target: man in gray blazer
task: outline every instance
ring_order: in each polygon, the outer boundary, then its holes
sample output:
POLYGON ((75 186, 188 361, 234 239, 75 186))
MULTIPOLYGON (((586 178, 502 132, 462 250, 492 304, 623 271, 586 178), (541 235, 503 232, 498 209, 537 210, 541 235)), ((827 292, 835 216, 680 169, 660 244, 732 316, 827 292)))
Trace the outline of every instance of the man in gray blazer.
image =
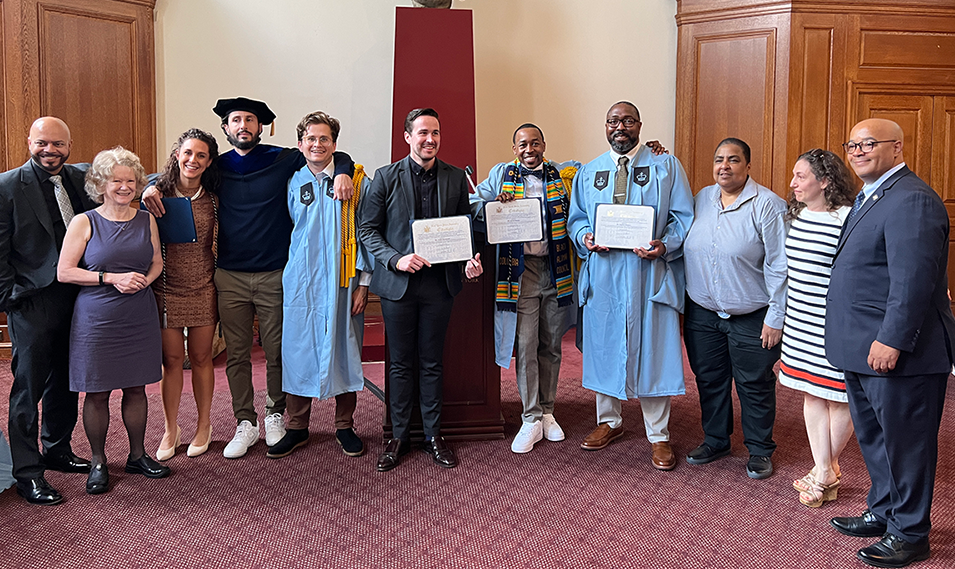
MULTIPOLYGON (((380 296, 390 355, 389 402, 394 434, 378 460, 377 467, 381 472, 393 469, 410 447, 410 425, 415 387, 414 368, 417 363, 419 400, 425 438, 424 450, 432 455, 434 462, 447 469, 457 466, 457 458, 440 436, 440 417, 442 401, 442 365, 445 336, 455 295, 461 290, 461 262, 434 266, 414 252, 410 222, 417 219, 469 214, 468 187, 464 171, 436 159, 440 144, 440 125, 437 112, 429 108, 411 110, 405 121, 405 140, 411 149, 408 157, 377 170, 369 191, 363 199, 359 219, 359 238, 380 266, 375 269, 369 290, 380 296)), ((465 275, 472 279, 483 273, 478 253, 466 263, 465 275)))
POLYGON ((834 258, 828 291, 825 330, 826 356, 833 365, 844 370, 851 415, 871 481, 866 510, 860 516, 832 518, 831 525, 845 535, 882 539, 857 551, 859 560, 878 567, 901 567, 929 557, 930 512, 936 471, 939 426, 955 349, 955 323, 948 298, 949 216, 937 193, 908 169, 902 158, 903 132, 897 123, 883 119, 868 119, 855 125, 845 146, 851 167, 865 183, 843 227, 834 258))
POLYGON ((14 378, 10 396, 9 435, 18 493, 31 503, 52 505, 62 501, 62 496, 45 481, 44 469, 88 473, 91 463, 74 455, 71 448, 71 438, 77 419, 77 394, 69 390, 68 346, 73 307, 78 287, 56 281, 56 267, 67 225, 74 215, 97 207, 84 191, 85 166, 66 165, 71 146, 70 130, 61 119, 43 116, 32 124, 28 139, 31 159, 21 167, 0 174, 0 311, 6 312, 13 346, 12 370, 14 378), (42 435, 43 457, 38 450, 38 404, 43 401, 42 435))

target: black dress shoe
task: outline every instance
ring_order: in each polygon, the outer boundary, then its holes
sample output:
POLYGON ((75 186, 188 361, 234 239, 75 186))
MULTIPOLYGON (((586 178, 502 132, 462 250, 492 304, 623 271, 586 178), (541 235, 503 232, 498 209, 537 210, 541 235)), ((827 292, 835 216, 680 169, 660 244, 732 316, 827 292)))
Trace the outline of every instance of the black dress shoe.
POLYGON ((719 458, 729 455, 731 451, 730 446, 723 449, 716 449, 705 443, 703 443, 686 455, 686 461, 690 464, 697 465, 701 465, 709 463, 719 458))
POLYGON ((394 438, 388 441, 384 450, 379 457, 377 463, 377 470, 380 472, 388 471, 398 466, 400 462, 400 457, 406 454, 410 451, 410 442, 401 440, 402 439, 394 438))
POLYGON ((101 494, 108 491, 109 477, 106 464, 99 464, 94 467, 91 470, 86 483, 86 492, 91 495, 101 494))
POLYGON ((857 558, 865 563, 878 567, 897 568, 905 567, 914 562, 928 559, 930 555, 929 543, 927 539, 919 545, 909 543, 890 533, 886 533, 881 540, 857 552, 857 558))
POLYGON ((45 505, 53 505, 62 502, 63 498, 55 489, 51 487, 42 475, 36 478, 25 480, 18 480, 16 485, 18 494, 27 500, 30 504, 45 505))
POLYGON ((838 531, 843 534, 855 537, 879 537, 886 533, 887 527, 884 522, 880 522, 876 516, 866 509, 860 517, 838 517, 830 519, 830 524, 838 531))
POLYGON ((309 437, 308 429, 287 429, 285 436, 274 445, 268 448, 266 457, 275 459, 284 457, 289 455, 296 449, 307 444, 309 437))
POLYGON ((432 455, 433 462, 444 468, 452 468, 456 467, 458 463, 455 455, 452 449, 447 445, 442 437, 434 437, 430 440, 426 440, 423 446, 422 450, 432 455))
POLYGON ((91 461, 76 456, 72 451, 66 451, 62 452, 52 452, 46 453, 43 457, 44 464, 47 469, 67 473, 89 473, 91 468, 91 461))
POLYGON ((126 473, 141 474, 149 478, 162 478, 167 476, 171 473, 171 469, 160 464, 144 453, 139 459, 134 460, 128 458, 125 468, 126 473))

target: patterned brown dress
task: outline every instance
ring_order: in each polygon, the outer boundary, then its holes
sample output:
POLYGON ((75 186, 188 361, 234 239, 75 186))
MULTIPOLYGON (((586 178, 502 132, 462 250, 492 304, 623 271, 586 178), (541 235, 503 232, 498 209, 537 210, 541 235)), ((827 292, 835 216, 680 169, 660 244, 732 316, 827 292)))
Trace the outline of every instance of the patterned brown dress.
POLYGON ((213 279, 215 267, 213 247, 215 238, 215 210, 211 194, 203 189, 202 194, 192 202, 197 238, 196 243, 165 243, 165 258, 163 274, 153 283, 161 321, 165 305, 167 328, 183 328, 213 325, 218 322, 217 295, 213 279))

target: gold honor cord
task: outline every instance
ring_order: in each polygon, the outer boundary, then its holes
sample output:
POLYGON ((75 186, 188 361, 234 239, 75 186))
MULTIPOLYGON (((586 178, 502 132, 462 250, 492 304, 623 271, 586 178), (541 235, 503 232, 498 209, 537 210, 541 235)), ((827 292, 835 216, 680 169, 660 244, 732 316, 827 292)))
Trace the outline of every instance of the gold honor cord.
POLYGON ((340 287, 347 287, 351 278, 355 276, 356 270, 357 237, 356 222, 356 212, 359 201, 361 184, 365 175, 362 165, 356 164, 353 178, 354 190, 353 196, 349 200, 342 202, 341 217, 341 254, 340 287))

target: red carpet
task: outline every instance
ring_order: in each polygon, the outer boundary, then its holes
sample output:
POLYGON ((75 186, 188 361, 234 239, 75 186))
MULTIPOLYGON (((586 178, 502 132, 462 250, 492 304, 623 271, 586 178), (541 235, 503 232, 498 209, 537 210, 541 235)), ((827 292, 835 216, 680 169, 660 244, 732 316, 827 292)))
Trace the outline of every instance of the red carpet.
MULTIPOLYGON (((99 497, 84 494, 85 476, 48 472, 48 480, 67 497, 64 504, 54 507, 29 506, 10 489, 0 494, 0 568, 168 567, 359 568, 425 567, 479 568, 864 568, 853 553, 873 540, 844 537, 827 526, 830 516, 858 514, 863 508, 868 481, 856 442, 851 442, 842 461, 844 477, 838 500, 814 511, 801 505, 790 483, 804 474, 811 464, 801 412, 801 396, 783 387, 778 388, 776 475, 759 482, 745 477, 746 452, 737 431, 732 456, 705 466, 687 466, 683 456, 701 441, 698 400, 693 380, 688 378, 687 395, 672 400, 671 437, 680 461, 676 470, 665 474, 652 469, 637 402, 624 404, 627 435, 599 453, 580 450, 579 442, 594 426, 594 395, 580 387, 580 363, 570 335, 565 341, 565 361, 555 414, 567 433, 566 442, 540 442, 529 455, 511 454, 508 444, 519 426, 520 404, 511 372, 502 381, 507 440, 455 444, 462 464, 454 470, 439 469, 421 452, 410 454, 394 472, 376 473, 383 405, 367 390, 360 394, 355 424, 369 451, 358 459, 345 457, 333 439, 333 402, 315 403, 310 444, 285 459, 269 460, 261 441, 242 459, 227 461, 220 454, 235 428, 222 363, 218 365, 213 414, 215 441, 207 454, 190 460, 183 447, 169 463, 175 474, 160 481, 122 473, 127 447, 116 394, 108 445, 112 491, 99 497)), ((951 388, 940 438, 943 442, 933 514, 932 558, 914 568, 955 567, 955 455, 944 443, 955 436, 951 388)), ((148 447, 153 454, 163 431, 159 395, 151 394, 148 447)), ((6 421, 10 370, 5 362, 0 370, 0 420, 6 421)), ((184 440, 193 435, 195 412, 184 397, 181 414, 184 440)), ((265 404, 260 384, 264 366, 260 350, 256 355, 257 405, 265 404)), ((89 451, 81 425, 74 434, 74 450, 87 457, 89 451)), ((368 364, 365 375, 381 385, 382 365, 368 364)))

